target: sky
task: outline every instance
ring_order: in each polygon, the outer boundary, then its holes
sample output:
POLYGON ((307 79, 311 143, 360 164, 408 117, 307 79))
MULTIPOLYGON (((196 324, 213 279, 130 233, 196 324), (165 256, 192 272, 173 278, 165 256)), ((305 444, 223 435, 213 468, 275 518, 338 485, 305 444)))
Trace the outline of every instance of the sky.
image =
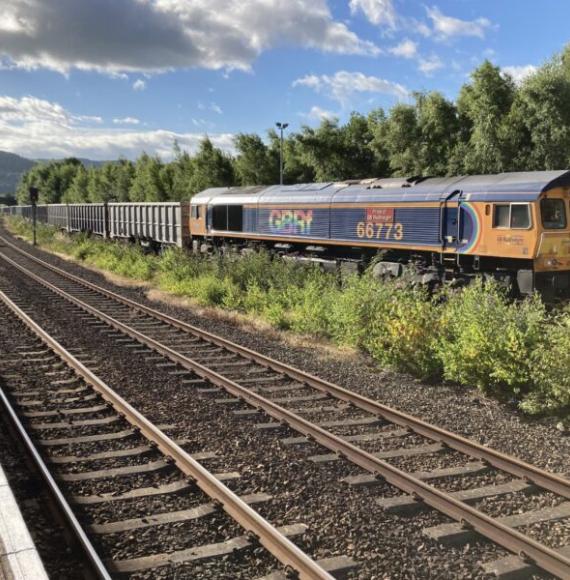
POLYGON ((194 151, 205 134, 218 146, 231 153, 234 134, 255 132, 263 135, 279 121, 290 123, 287 131, 298 131, 303 125, 316 126, 325 117, 346 121, 353 110, 365 114, 378 107, 389 109, 398 102, 409 102, 413 91, 438 90, 453 100, 473 69, 487 58, 519 82, 563 48, 568 39, 569 0, 180 0, 0 0, 0 149, 33 158, 84 157, 103 161, 121 156, 134 159, 143 151, 169 159, 175 139, 183 149, 194 151))

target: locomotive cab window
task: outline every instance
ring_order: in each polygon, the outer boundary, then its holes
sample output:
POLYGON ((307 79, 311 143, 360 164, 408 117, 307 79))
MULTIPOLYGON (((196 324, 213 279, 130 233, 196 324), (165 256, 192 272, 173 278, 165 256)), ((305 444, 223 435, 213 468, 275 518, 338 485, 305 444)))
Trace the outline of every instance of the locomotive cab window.
POLYGON ((195 205, 191 207, 191 216, 193 219, 197 219, 198 217, 198 206, 195 205))
POLYGON ((529 204, 523 203, 518 204, 494 204, 493 223, 493 228, 518 229, 529 229, 531 225, 530 210, 529 204))
POLYGON ((530 208, 528 204, 511 204, 511 212, 510 227, 514 229, 527 229, 531 226, 530 219, 530 208))
POLYGON ((495 228, 508 228, 510 224, 510 207, 509 203, 504 205, 494 205, 493 226, 495 228))
POLYGON ((546 229, 566 229, 566 214, 564 201, 561 199, 550 199, 546 198, 541 200, 540 206, 543 226, 546 229))
POLYGON ((227 226, 227 205, 214 205, 212 213, 212 225, 213 229, 218 230, 226 230, 227 226))
POLYGON ((243 206, 239 205, 217 205, 213 207, 213 229, 218 230, 239 232, 243 231, 243 206))

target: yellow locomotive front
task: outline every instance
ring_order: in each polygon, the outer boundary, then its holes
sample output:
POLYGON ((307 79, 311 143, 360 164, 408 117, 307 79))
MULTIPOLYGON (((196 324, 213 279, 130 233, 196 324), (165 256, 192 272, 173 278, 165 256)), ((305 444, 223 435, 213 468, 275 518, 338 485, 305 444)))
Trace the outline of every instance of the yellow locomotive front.
POLYGON ((552 190, 545 192, 536 205, 537 212, 540 216, 537 226, 537 250, 533 265, 536 288, 544 291, 558 293, 568 293, 570 289, 570 226, 569 222, 570 198, 570 188, 557 188, 552 190))

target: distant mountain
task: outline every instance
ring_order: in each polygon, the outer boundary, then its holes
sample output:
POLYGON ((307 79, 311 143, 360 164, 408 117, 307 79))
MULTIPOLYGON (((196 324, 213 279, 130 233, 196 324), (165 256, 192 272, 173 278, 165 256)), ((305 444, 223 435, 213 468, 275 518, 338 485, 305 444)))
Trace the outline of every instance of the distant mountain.
POLYGON ((2 151, 0 151, 0 193, 11 193, 15 192, 17 185, 22 174, 35 165, 35 162, 15 154, 2 151))
MULTIPOLYGON (((105 163, 107 163, 110 161, 99 161, 83 158, 73 157, 78 160, 86 167, 94 167, 99 166, 105 163)), ((34 160, 33 159, 34 163, 47 163, 58 160, 54 159, 49 159, 39 158, 34 160)))
MULTIPOLYGON (((31 160, 15 154, 3 151, 0 151, 0 198, 4 194, 10 194, 14 193, 19 182, 20 178, 23 174, 37 163, 54 161, 51 159, 41 159, 31 160)), ((104 161, 95 161, 87 159, 79 158, 85 167, 98 166, 104 163, 104 161)))

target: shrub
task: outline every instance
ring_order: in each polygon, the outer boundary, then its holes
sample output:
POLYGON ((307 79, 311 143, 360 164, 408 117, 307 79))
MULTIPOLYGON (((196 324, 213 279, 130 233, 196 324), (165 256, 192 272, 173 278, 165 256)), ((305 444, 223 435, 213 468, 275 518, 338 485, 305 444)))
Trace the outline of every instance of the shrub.
POLYGON ((330 336, 330 322, 331 310, 330 306, 337 293, 334 283, 328 275, 313 270, 303 286, 294 293, 295 300, 291 291, 287 293, 287 299, 290 304, 289 316, 291 328, 297 332, 325 337, 330 336))
POLYGON ((423 287, 403 286, 395 282, 385 282, 378 285, 370 307, 370 319, 364 335, 364 347, 378 361, 397 370, 408 372, 422 378, 433 378, 440 373, 440 365, 435 353, 435 344, 438 334, 438 309, 435 302, 423 287))
POLYGON ((192 295, 201 305, 220 305, 223 303, 225 295, 225 287, 221 280, 210 274, 195 278, 190 284, 192 291, 192 295))
POLYGON ((448 299, 443 308, 440 320, 440 337, 437 341, 437 352, 443 366, 445 378, 465 385, 474 384, 483 391, 502 396, 513 396, 517 397, 528 388, 531 381, 530 355, 540 342, 546 317, 544 305, 537 296, 517 303, 509 301, 504 290, 493 282, 476 281, 461 291, 449 294, 448 299))
POLYGON ((547 411, 558 411, 564 409, 570 412, 570 311, 566 310, 554 320, 552 324, 544 328, 544 338, 533 353, 531 359, 531 376, 535 387, 522 403, 521 408, 527 412, 532 413, 547 411))
POLYGON ((330 304, 330 332, 335 341, 344 345, 361 348, 364 344, 369 329, 371 316, 374 309, 374 303, 380 290, 379 283, 367 274, 362 276, 353 275, 344 280, 343 285, 330 304))

